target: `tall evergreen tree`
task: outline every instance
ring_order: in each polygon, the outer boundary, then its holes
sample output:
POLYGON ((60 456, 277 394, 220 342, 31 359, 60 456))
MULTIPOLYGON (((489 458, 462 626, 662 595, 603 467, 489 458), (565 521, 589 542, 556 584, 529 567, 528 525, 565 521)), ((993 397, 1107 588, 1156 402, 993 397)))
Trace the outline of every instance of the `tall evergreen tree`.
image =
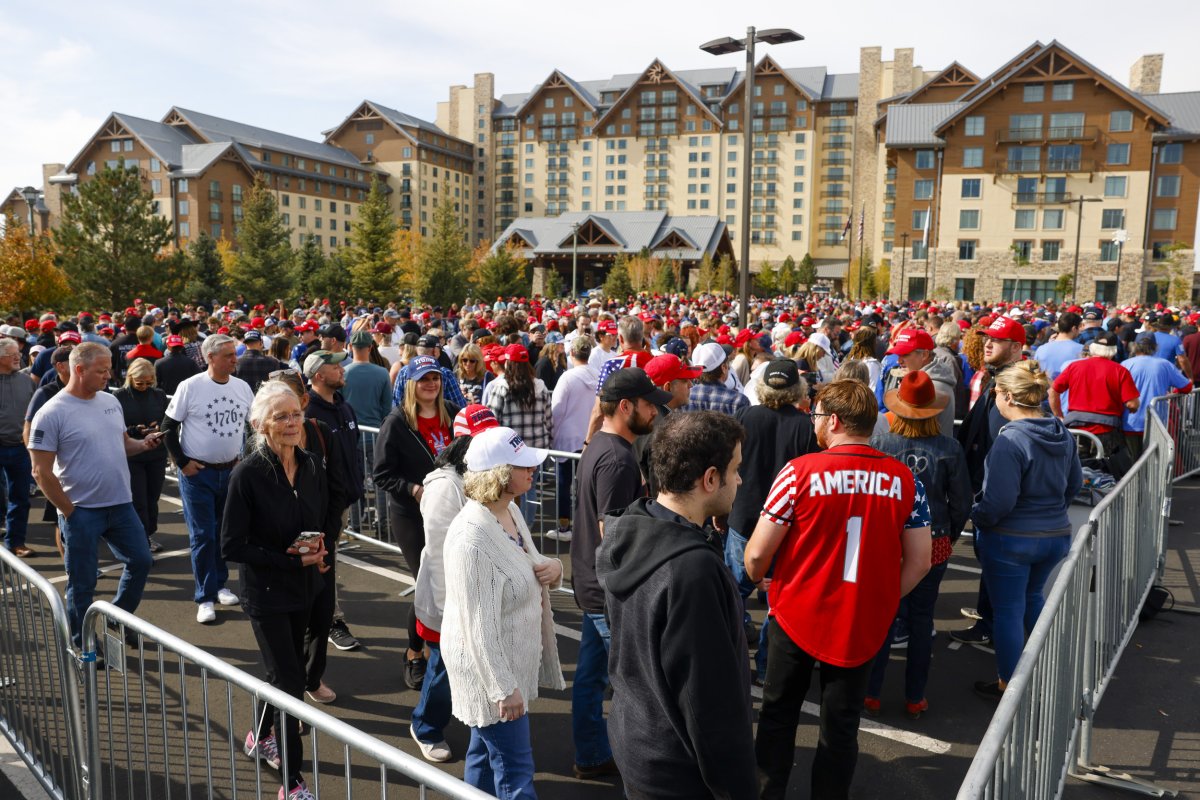
POLYGON ((508 297, 526 295, 530 293, 530 284, 526 282, 524 259, 520 258, 509 247, 502 247, 490 253, 480 262, 476 275, 476 295, 491 302, 495 297, 508 297))
POLYGON ((797 282, 796 265, 793 257, 789 255, 784 260, 778 272, 778 291, 785 295, 790 295, 797 290, 797 282))
POLYGON ((242 294, 252 302, 271 302, 274 298, 288 295, 290 270, 294 260, 294 253, 290 245, 291 229, 285 226, 275 197, 263 173, 258 173, 243 202, 244 215, 237 237, 237 255, 227 273, 228 291, 242 294))
POLYGON ((352 281, 343 253, 339 250, 325 256, 318 244, 310 238, 304 244, 297 253, 297 263, 293 285, 294 290, 309 297, 326 298, 344 298, 351 295, 352 281))
POLYGON ((385 302, 397 296, 398 280, 397 260, 394 246, 395 233, 400 228, 389 205, 382 181, 375 177, 366 200, 359 206, 357 218, 352 226, 353 232, 352 243, 343 256, 349 267, 352 291, 355 296, 385 302))
POLYGON ((755 285, 757 289, 757 295, 764 297, 771 297, 775 295, 779 292, 779 282, 777 273, 770 261, 764 259, 760 266, 760 270, 755 277, 755 285))
POLYGON ((635 290, 629 274, 628 261, 624 255, 618 255, 615 260, 604 283, 603 288, 604 295, 608 298, 622 302, 628 297, 633 294, 635 290))
POLYGON ((80 302, 116 308, 125 306, 131 297, 157 292, 156 256, 172 242, 172 227, 169 221, 153 212, 153 195, 143 186, 139 171, 127 168, 121 158, 116 167, 107 167, 78 187, 78 194, 64 192, 62 218, 56 236, 60 251, 60 264, 80 302))
POLYGON ((466 232, 458 220, 451 200, 446 194, 439 201, 433 215, 431 236, 426 240, 422 249, 415 288, 417 297, 421 302, 447 307, 453 303, 462 303, 469 292, 470 285, 468 265, 471 253, 466 241, 466 232))
POLYGON ((188 263, 189 279, 184 294, 189 301, 209 307, 225 295, 223 264, 216 241, 206 232, 202 232, 188 247, 188 263))
POLYGON ((806 253, 800 263, 797 272, 797 280, 800 285, 804 286, 807 291, 811 291, 817 280, 817 273, 816 266, 810 254, 806 253))
POLYGON ((678 291, 678 278, 675 271, 675 266, 673 262, 667 259, 660 263, 658 269, 652 288, 654 292, 663 295, 669 295, 678 291))

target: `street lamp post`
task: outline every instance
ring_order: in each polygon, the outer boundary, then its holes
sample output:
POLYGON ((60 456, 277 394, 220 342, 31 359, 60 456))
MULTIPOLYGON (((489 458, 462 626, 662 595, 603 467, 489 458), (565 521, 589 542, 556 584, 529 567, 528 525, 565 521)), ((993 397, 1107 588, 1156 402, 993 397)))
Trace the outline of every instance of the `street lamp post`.
POLYGON ((29 230, 31 253, 36 254, 34 231, 34 207, 37 201, 39 192, 34 186, 27 186, 20 191, 27 205, 29 222, 29 230))
POLYGON ((746 56, 742 124, 743 142, 742 175, 742 196, 740 224, 739 305, 739 327, 744 329, 747 324, 749 298, 750 200, 753 138, 752 121, 755 43, 760 42, 767 44, 780 44, 803 40, 803 35, 789 29, 780 28, 758 31, 750 25, 744 39, 724 37, 703 44, 699 48, 713 55, 723 55, 745 50, 746 56))
POLYGON ((902 246, 901 254, 902 258, 901 279, 899 288, 901 297, 907 299, 907 291, 905 287, 905 276, 906 256, 907 242, 910 235, 906 232, 901 232, 902 246))
POLYGON ((1114 295, 1114 303, 1119 304, 1119 291, 1121 268, 1121 260, 1123 252, 1123 245, 1128 237, 1127 230, 1121 229, 1114 232, 1111 241, 1118 245, 1117 258, 1117 262, 1116 285, 1114 295))
POLYGON ((1081 240, 1082 216, 1082 210, 1084 202, 1102 202, 1102 198, 1085 197, 1081 194, 1074 202, 1078 203, 1077 216, 1077 233, 1074 257, 1074 264, 1072 284, 1072 303, 1077 303, 1078 284, 1079 259, 1081 240))
POLYGON ((577 277, 577 251, 579 223, 576 222, 572 224, 573 237, 572 256, 572 298, 578 300, 577 277))

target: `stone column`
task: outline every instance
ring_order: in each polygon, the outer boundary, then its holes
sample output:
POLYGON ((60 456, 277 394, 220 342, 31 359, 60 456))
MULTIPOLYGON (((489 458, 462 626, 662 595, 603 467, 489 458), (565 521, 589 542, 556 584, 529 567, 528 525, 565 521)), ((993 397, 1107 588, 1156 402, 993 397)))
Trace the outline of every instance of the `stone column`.
POLYGON ((1158 54, 1148 54, 1141 57, 1135 62, 1130 71, 1129 88, 1133 91, 1140 94, 1158 94, 1160 89, 1164 57, 1162 53, 1158 54))

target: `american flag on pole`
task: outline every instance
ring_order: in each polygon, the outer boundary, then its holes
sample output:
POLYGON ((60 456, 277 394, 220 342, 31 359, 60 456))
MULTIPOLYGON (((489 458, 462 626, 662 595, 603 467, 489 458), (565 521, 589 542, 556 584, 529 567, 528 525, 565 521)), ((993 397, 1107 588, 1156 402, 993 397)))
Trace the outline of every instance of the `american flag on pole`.
POLYGON ((849 233, 852 223, 852 214, 848 216, 845 225, 842 231, 840 239, 844 240, 849 233))
POLYGON ((924 220, 922 240, 922 245, 927 246, 928 242, 929 224, 931 209, 927 208, 924 220))
POLYGON ((865 204, 860 210, 857 229, 857 239, 860 244, 863 240, 864 230, 865 204))

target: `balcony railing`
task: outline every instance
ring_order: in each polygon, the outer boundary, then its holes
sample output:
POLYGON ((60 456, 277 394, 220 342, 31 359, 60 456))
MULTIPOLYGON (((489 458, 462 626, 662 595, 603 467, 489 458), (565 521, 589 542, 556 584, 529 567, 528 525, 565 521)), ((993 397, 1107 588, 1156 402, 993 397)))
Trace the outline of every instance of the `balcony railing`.
POLYGON ((842 155, 841 157, 827 158, 822 160, 821 165, 828 167, 850 167, 850 160, 842 155))
POLYGON ((1084 125, 1014 128, 1002 129, 997 133, 997 143, 1014 142, 1078 141, 1086 141, 1095 142, 1099 137, 1099 130, 1096 126, 1084 125))
POLYGON ((1025 205, 1044 205, 1067 204, 1072 202, 1072 194, 1068 192, 1018 192, 1013 195, 1012 206, 1025 205))
POLYGON ((821 199, 830 198, 848 198, 850 193, 846 190, 827 190, 821 192, 821 199))
POLYGON ((504 177, 499 180, 498 185, 501 188, 515 188, 515 181, 513 177, 504 177))
POLYGON ((209 214, 210 221, 215 222, 220 222, 222 219, 222 214, 218 211, 214 211, 209 214))
POLYGON ((569 183, 567 178, 548 178, 545 182, 547 186, 565 186, 569 183))
POLYGON ((1094 172, 1096 169, 1096 162, 1092 159, 1086 159, 1075 157, 1069 158, 1046 158, 1046 172, 1094 172))
POLYGON ((821 223, 819 226, 819 230, 826 231, 840 231, 844 229, 844 223, 821 223))
POLYGON ((840 141, 831 141, 823 143, 822 147, 827 150, 833 150, 850 149, 850 142, 842 140, 840 141))
POLYGON ((1002 174, 1033 173, 1039 172, 1041 168, 1041 163, 1039 159, 1012 160, 1002 159, 997 161, 995 165, 997 172, 1002 174))
POLYGON ((823 129, 825 133, 849 133, 851 130, 851 125, 843 119, 834 119, 826 122, 826 123, 823 129))
POLYGON ((216 201, 221 201, 223 198, 223 194, 221 190, 216 190, 210 189, 208 193, 209 200, 216 201))
POLYGON ((752 189, 751 196, 758 197, 776 197, 779 191, 775 188, 765 188, 752 189))

